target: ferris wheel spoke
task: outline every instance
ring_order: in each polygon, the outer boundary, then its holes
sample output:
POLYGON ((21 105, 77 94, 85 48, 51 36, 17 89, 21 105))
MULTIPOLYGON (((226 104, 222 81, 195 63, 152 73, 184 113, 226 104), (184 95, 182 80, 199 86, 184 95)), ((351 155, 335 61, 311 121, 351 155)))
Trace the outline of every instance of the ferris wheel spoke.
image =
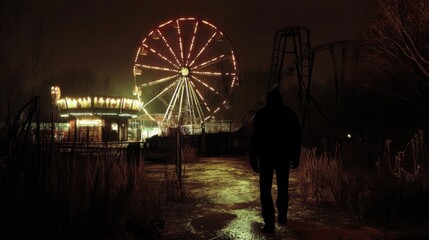
POLYGON ((181 30, 179 20, 180 19, 176 20, 177 32, 179 40, 180 55, 181 57, 182 64, 184 63, 184 59, 183 44, 181 30))
POLYGON ((228 76, 235 76, 235 73, 233 72, 208 72, 196 71, 192 71, 192 74, 208 76, 219 76, 223 75, 228 76))
POLYGON ((145 107, 156 99, 161 97, 162 96, 176 84, 180 79, 178 79, 165 88, 159 93, 154 97, 144 104, 143 107, 145 107))
POLYGON ((171 76, 170 76, 156 80, 152 81, 148 83, 142 84, 141 87, 147 87, 155 85, 162 83, 163 83, 170 80, 178 77, 180 75, 176 74, 171 76))
POLYGON ((221 106, 223 106, 226 102, 225 100, 222 104, 222 105, 216 108, 212 113, 212 114, 206 117, 205 120, 209 119, 209 118, 218 112, 221 108, 221 106))
POLYGON ((194 29, 191 42, 189 48, 188 52, 188 56, 187 56, 185 65, 188 65, 188 62, 190 58, 191 53, 194 48, 195 39, 197 34, 199 22, 197 21, 196 20, 194 27, 194 29))
POLYGON ((210 107, 209 107, 207 102, 203 96, 200 92, 196 87, 194 83, 192 82, 190 83, 193 85, 196 92, 199 98, 200 98, 204 105, 208 113, 209 112, 210 114, 211 110, 210 107))
MULTIPOLYGON (((141 51, 146 53, 148 48, 151 52, 159 57, 169 64, 177 68, 179 68, 179 66, 171 61, 165 56, 163 55, 158 51, 153 48, 150 47, 146 44, 142 44, 142 46, 141 51)), ((147 56, 147 53, 146 54, 147 56)))
POLYGON ((216 34, 217 36, 217 31, 215 31, 204 45, 199 51, 197 55, 195 57, 191 62, 189 65, 191 68, 195 62, 202 53, 208 49, 209 48, 207 48, 210 44, 215 38, 216 34))
POLYGON ((176 54, 173 50, 169 43, 165 37, 159 29, 156 30, 159 35, 163 41, 165 45, 169 50, 171 54, 172 54, 178 65, 181 65, 179 60, 176 54))
POLYGON ((213 112, 214 115, 216 113, 222 108, 220 107, 224 105, 225 105, 226 101, 223 101, 221 105, 221 106, 217 107, 213 112))
POLYGON ((173 72, 177 73, 177 69, 166 68, 164 67, 154 66, 142 64, 135 64, 136 67, 139 67, 148 69, 157 70, 164 71, 173 72))
POLYGON ((227 97, 221 94, 214 88, 198 78, 194 77, 196 76, 191 76, 191 78, 195 80, 195 81, 199 83, 206 88, 210 90, 210 91, 223 98, 223 99, 227 99, 227 97))
POLYGON ((198 70, 209 66, 216 63, 221 62, 223 61, 231 58, 231 56, 225 56, 225 54, 223 54, 219 56, 205 62, 204 62, 197 66, 192 69, 194 70, 198 70))

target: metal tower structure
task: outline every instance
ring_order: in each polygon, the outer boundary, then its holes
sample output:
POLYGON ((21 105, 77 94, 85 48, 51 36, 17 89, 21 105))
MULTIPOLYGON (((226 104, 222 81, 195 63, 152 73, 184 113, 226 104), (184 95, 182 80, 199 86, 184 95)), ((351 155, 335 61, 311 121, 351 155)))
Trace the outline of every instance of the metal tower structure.
POLYGON ((299 89, 297 95, 299 102, 299 113, 302 125, 306 125, 310 117, 310 105, 313 104, 331 126, 333 125, 331 121, 324 112, 314 98, 311 93, 312 78, 314 62, 317 53, 324 50, 330 50, 332 59, 332 63, 334 70, 336 109, 336 122, 341 121, 341 89, 343 84, 344 74, 344 66, 343 66, 345 55, 345 46, 349 41, 339 41, 323 44, 315 47, 311 47, 310 38, 310 32, 308 28, 296 26, 294 27, 285 27, 278 30, 275 34, 273 44, 272 55, 268 83, 268 92, 272 89, 278 87, 281 81, 290 76, 296 74, 299 89), (336 59, 335 49, 342 46, 340 55, 341 59, 336 59))
MULTIPOLYGON (((273 89, 279 87, 281 82, 287 80, 291 80, 290 78, 295 75, 297 80, 298 91, 297 95, 298 103, 298 111, 302 127, 311 128, 310 123, 310 107, 314 106, 332 128, 342 124, 344 122, 342 97, 344 85, 344 81, 346 57, 346 52, 351 42, 346 40, 331 42, 312 47, 310 39, 310 32, 308 28, 297 26, 291 27, 284 27, 276 31, 274 37, 268 83, 267 93, 273 89), (330 52, 330 58, 323 60, 327 61, 331 60, 332 64, 335 93, 335 119, 330 119, 324 112, 312 95, 313 68, 317 54, 327 50, 330 52)), ((244 125, 249 124, 252 120, 257 110, 264 105, 266 99, 266 95, 256 102, 253 108, 248 111, 241 121, 235 124, 234 129, 238 130, 244 125)))
POLYGON ((298 96, 299 100, 299 112, 302 119, 302 124, 304 123, 306 112, 305 114, 306 109, 303 105, 303 99, 305 95, 305 83, 310 86, 314 55, 311 53, 310 34, 309 28, 296 26, 294 27, 285 27, 280 29, 276 32, 274 37, 271 62, 267 92, 279 85, 281 80, 287 75, 292 76, 295 70, 297 75, 299 87, 298 96), (283 67, 287 59, 295 64, 289 67, 284 70, 283 67), (304 58, 301 56, 309 56, 304 58))
MULTIPOLYGON (((312 66, 311 59, 307 58, 300 58, 300 56, 308 54, 311 49, 310 40, 310 33, 308 28, 300 27, 285 27, 278 30, 275 34, 274 38, 268 86, 268 91, 277 86, 284 76, 283 68, 286 58, 296 62, 295 66, 298 77, 301 82, 309 78, 312 71, 312 66)), ((293 69, 286 69, 286 73, 289 75, 293 75, 293 69)))

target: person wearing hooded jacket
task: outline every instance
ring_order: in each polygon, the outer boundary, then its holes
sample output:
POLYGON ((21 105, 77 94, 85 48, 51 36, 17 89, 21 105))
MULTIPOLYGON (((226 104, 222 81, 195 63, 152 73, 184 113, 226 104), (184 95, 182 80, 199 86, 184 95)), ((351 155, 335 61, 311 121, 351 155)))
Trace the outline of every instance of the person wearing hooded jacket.
POLYGON ((277 88, 267 94, 265 106, 257 111, 253 119, 253 127, 249 152, 249 160, 253 171, 259 174, 259 179, 260 197, 264 226, 261 230, 265 233, 275 233, 275 210, 272 195, 272 184, 274 172, 275 172, 277 181, 277 196, 276 203, 278 215, 278 223, 282 224, 286 224, 287 220, 289 197, 288 191, 289 179, 289 170, 298 167, 300 158, 302 137, 301 128, 297 115, 292 109, 283 103, 282 95, 277 88))

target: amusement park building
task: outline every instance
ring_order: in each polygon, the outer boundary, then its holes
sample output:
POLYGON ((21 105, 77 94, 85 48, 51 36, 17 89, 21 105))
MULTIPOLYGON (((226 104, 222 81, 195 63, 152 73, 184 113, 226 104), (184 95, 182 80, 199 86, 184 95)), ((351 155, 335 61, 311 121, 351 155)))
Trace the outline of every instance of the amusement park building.
POLYGON ((56 132, 58 133, 57 139, 62 141, 95 142, 120 141, 127 141, 130 135, 128 120, 137 117, 141 104, 139 100, 125 97, 93 95, 94 96, 60 97, 60 88, 55 86, 51 88, 51 93, 61 119, 59 122, 67 122, 62 124, 57 124, 56 132))
MULTIPOLYGON (((168 129, 161 129, 158 124, 163 118, 164 114, 153 114, 149 116, 140 112, 141 106, 141 100, 124 97, 103 96, 99 95, 74 97, 60 97, 60 87, 52 87, 51 92, 60 119, 57 119, 55 125, 55 137, 56 141, 69 142, 90 142, 94 143, 101 142, 124 141, 145 141, 146 139, 155 135, 169 135, 177 130, 176 128, 168 129)), ((230 132, 232 122, 225 120, 216 120, 213 118, 203 124, 193 125, 182 125, 180 129, 183 134, 190 135, 201 134, 204 128, 205 133, 230 132)))

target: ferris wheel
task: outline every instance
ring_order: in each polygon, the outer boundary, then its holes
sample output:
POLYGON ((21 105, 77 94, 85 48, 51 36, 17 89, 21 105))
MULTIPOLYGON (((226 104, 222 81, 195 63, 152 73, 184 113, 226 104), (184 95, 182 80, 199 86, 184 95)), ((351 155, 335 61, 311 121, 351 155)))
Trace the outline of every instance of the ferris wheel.
POLYGON ((137 96, 142 103, 142 110, 161 127, 174 127, 187 124, 200 125, 215 116, 219 116, 230 107, 230 98, 234 89, 238 84, 238 61, 234 47, 222 31, 214 25, 206 21, 193 18, 178 18, 164 23, 148 33, 139 46, 135 59, 133 71, 135 84, 133 94, 137 96))

